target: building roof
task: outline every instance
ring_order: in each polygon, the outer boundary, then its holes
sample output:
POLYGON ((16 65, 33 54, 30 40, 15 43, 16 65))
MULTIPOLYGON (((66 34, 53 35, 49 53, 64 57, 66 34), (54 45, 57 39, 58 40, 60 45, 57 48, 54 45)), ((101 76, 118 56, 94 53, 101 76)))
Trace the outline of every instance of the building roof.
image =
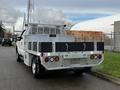
POLYGON ((82 30, 87 31, 101 31, 105 33, 109 33, 113 32, 114 25, 113 27, 113 25, 115 21, 120 21, 120 14, 117 15, 109 16, 101 18, 90 20, 78 23, 79 24, 74 25, 71 29, 72 30, 77 30, 84 31, 82 30))

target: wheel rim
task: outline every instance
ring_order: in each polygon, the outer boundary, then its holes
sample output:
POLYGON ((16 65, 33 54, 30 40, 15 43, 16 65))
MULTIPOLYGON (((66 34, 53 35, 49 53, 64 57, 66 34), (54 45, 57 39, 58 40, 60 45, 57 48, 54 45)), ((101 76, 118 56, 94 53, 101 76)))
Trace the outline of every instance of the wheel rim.
POLYGON ((33 62, 32 67, 32 71, 34 75, 36 71, 36 64, 33 62))

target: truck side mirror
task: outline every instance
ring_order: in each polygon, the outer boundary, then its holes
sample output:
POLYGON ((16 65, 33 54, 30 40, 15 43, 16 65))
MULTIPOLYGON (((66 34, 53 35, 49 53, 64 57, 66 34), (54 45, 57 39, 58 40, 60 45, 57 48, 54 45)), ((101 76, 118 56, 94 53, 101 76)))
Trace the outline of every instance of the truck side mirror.
POLYGON ((67 25, 64 25, 65 28, 67 25))
POLYGON ((29 24, 25 24, 26 28, 28 25, 29 24))
POLYGON ((17 41, 21 41, 21 39, 23 39, 21 36, 19 37, 17 37, 17 41))

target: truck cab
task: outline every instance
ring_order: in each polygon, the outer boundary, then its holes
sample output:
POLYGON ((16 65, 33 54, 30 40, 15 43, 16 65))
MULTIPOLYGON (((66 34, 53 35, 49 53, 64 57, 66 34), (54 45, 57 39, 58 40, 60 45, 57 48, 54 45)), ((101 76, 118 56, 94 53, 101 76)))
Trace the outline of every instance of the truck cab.
POLYGON ((18 40, 16 44, 16 54, 17 60, 19 63, 22 59, 24 63, 24 64, 30 67, 31 67, 32 72, 34 77, 36 77, 41 76, 44 71, 51 70, 74 70, 75 73, 80 73, 80 71, 86 68, 90 68, 100 64, 103 61, 104 57, 104 52, 103 54, 104 46, 104 42, 89 41, 75 42, 75 38, 73 36, 65 34, 64 25, 55 25, 37 24, 28 24, 24 31, 22 33, 20 37, 18 37, 18 40))

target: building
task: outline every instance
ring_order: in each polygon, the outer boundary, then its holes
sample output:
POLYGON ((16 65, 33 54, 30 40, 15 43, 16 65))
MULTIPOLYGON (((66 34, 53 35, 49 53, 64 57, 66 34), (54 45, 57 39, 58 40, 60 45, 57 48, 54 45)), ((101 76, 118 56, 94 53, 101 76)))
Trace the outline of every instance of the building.
POLYGON ((78 42, 83 42, 81 41, 86 42, 92 42, 93 41, 100 42, 104 41, 103 33, 99 31, 100 32, 96 31, 88 31, 82 30, 78 31, 72 30, 66 30, 66 34, 70 35, 75 37, 75 41, 78 42))
POLYGON ((120 21, 116 21, 115 23, 114 21, 114 51, 120 51, 120 21))
POLYGON ((109 16, 101 18, 90 20, 81 22, 75 25, 70 29, 73 31, 83 31, 81 30, 88 31, 94 31, 103 32, 104 36, 105 48, 107 50, 113 50, 115 46, 116 50, 118 50, 119 46, 118 48, 118 44, 120 47, 119 40, 118 38, 120 38, 116 35, 114 39, 114 28, 116 29, 115 30, 118 34, 118 30, 116 30, 120 24, 118 26, 116 23, 115 27, 112 25, 114 25, 114 22, 120 21, 120 14, 117 15, 109 16), (115 44, 113 43, 116 42, 115 44))
POLYGON ((79 23, 75 25, 70 29, 73 30, 77 30, 80 31, 78 30, 92 31, 102 31, 104 33, 108 34, 114 31, 114 29, 113 25, 115 21, 120 21, 120 14, 117 15, 109 16, 96 19, 85 21, 79 23))

